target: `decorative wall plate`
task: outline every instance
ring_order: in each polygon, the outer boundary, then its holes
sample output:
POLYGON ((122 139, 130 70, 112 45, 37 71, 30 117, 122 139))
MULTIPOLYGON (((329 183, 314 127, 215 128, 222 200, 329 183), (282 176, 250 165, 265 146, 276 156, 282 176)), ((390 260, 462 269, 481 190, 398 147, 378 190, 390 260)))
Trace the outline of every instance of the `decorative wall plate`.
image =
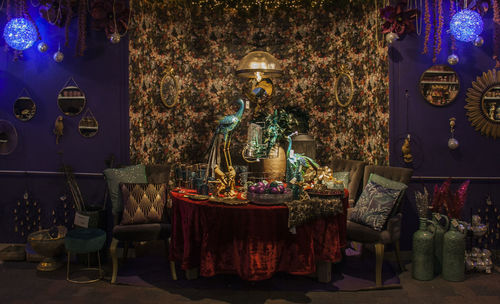
POLYGON ((34 117, 36 112, 36 105, 32 99, 29 95, 28 91, 24 88, 19 96, 14 103, 13 109, 14 115, 16 118, 22 121, 28 121, 34 117), (24 93, 25 95, 22 94, 24 93))
POLYGON ((83 110, 86 104, 86 98, 84 93, 78 86, 73 78, 70 78, 65 85, 61 90, 58 95, 58 105, 60 109, 65 115, 70 116, 75 116, 80 114, 83 110))
POLYGON ((419 86, 420 91, 425 100, 430 104, 436 106, 446 106, 455 100, 460 89, 460 85, 458 75, 452 68, 446 65, 434 65, 424 72, 420 77, 419 86))
POLYGON ((464 107, 467 111, 467 115, 469 120, 476 131, 480 131, 482 135, 491 136, 495 139, 500 136, 500 70, 493 69, 486 72, 484 72, 482 76, 478 76, 475 81, 472 82, 472 87, 468 89, 466 96, 467 105, 464 107))
POLYGON ((95 136, 98 131, 98 123, 94 116, 92 112, 88 107, 87 109, 79 123, 78 129, 80 134, 85 137, 88 138, 95 136))
POLYGON ((164 75, 160 83, 160 91, 162 103, 168 108, 174 107, 177 103, 179 99, 179 95, 180 85, 178 79, 174 74, 173 68, 164 75))

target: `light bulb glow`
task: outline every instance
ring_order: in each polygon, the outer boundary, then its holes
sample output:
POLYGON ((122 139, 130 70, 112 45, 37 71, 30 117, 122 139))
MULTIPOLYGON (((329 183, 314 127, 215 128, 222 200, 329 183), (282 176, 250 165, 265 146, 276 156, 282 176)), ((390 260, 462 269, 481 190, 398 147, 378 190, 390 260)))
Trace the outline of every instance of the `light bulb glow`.
POLYGON ((31 47, 37 39, 37 32, 34 24, 30 21, 24 18, 14 18, 9 21, 5 26, 3 36, 7 44, 14 49, 19 50, 25 50, 31 47))
POLYGON ((452 18, 450 24, 450 31, 453 36, 458 40, 466 42, 474 41, 483 30, 483 22, 481 16, 476 12, 471 10, 465 9, 455 14, 452 18))

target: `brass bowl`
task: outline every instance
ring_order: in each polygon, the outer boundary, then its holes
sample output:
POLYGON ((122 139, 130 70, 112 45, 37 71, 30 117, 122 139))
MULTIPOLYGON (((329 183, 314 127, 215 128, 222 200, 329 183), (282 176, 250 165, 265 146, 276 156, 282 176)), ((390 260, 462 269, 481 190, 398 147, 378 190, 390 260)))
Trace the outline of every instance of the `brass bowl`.
POLYGON ((67 232, 67 228, 63 226, 57 226, 57 236, 53 237, 50 234, 50 229, 41 230, 36 232, 31 233, 28 237, 28 241, 31 246, 35 252, 43 256, 43 260, 37 265, 37 270, 42 271, 52 271, 57 269, 63 265, 59 261, 55 258, 60 255, 64 252, 64 239, 67 232))

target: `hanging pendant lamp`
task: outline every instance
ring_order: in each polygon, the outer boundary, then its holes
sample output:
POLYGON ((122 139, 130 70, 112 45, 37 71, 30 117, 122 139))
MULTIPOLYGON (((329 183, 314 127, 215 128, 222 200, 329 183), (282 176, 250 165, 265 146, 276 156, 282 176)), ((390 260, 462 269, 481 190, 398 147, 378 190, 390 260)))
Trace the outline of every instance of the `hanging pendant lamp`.
POLYGON ((265 37, 264 33, 261 30, 261 1, 259 1, 259 11, 258 22, 259 30, 253 38, 257 49, 249 53, 242 58, 239 63, 236 72, 237 76, 245 78, 255 78, 259 83, 262 79, 269 78, 276 78, 282 76, 282 69, 278 60, 272 55, 264 50, 263 47, 262 41, 265 37))

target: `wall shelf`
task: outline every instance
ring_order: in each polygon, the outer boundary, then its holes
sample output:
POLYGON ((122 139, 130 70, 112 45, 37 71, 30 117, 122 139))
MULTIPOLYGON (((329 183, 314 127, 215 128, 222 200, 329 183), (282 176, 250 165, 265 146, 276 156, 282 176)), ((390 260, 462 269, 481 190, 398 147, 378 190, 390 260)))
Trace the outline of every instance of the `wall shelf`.
POLYGON ((438 81, 421 81, 420 84, 438 84, 453 85, 457 85, 460 83, 456 82, 452 82, 438 81))

